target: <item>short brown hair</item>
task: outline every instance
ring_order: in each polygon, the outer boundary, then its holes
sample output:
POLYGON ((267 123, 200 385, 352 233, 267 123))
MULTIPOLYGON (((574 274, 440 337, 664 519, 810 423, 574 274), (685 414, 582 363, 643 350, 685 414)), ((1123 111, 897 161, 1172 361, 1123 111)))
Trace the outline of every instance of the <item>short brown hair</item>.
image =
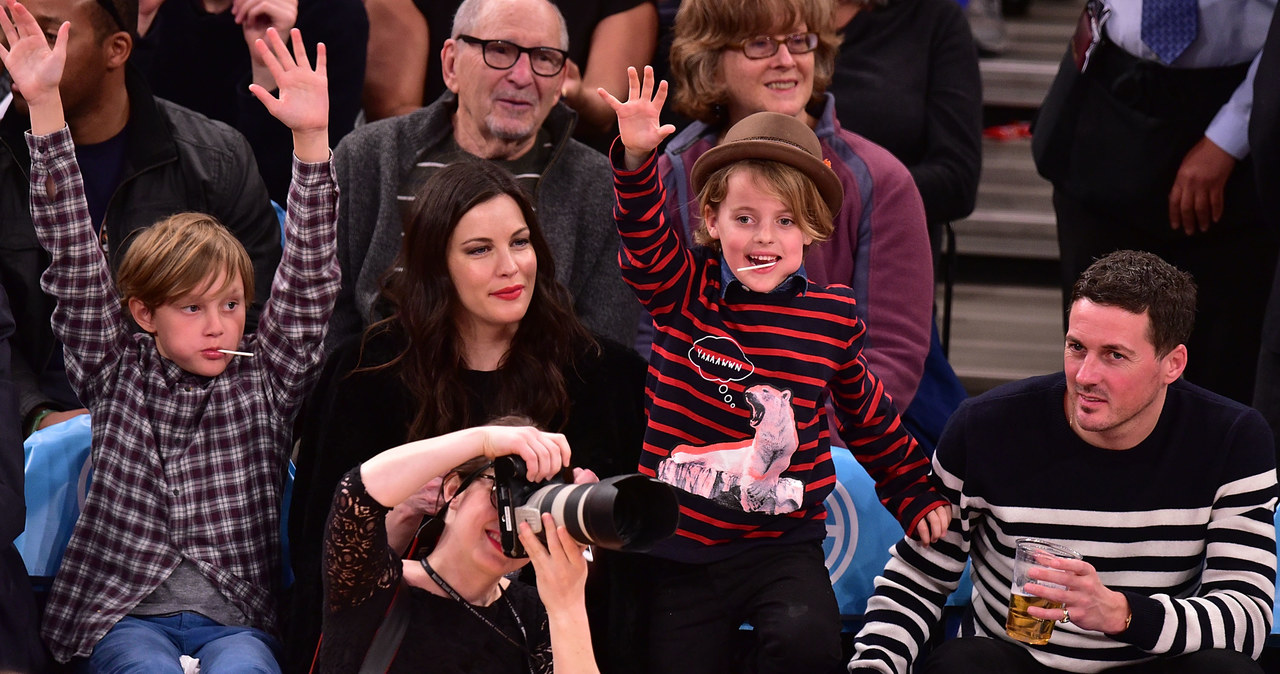
POLYGON ((708 124, 723 123, 728 98, 721 66, 723 50, 737 45, 741 40, 759 35, 772 34, 780 27, 803 22, 808 30, 819 34, 819 43, 816 50, 811 105, 819 102, 831 80, 840 39, 835 30, 832 0, 683 0, 675 20, 673 41, 669 57, 673 83, 673 106, 676 111, 708 124))
POLYGON ((1148 313, 1149 318, 1149 337, 1159 358, 1165 356, 1180 344, 1187 343, 1194 325, 1197 289, 1193 277, 1151 253, 1142 251, 1120 250, 1098 259, 1083 272, 1074 285, 1071 297, 1071 306, 1081 299, 1086 299, 1096 304, 1117 307, 1134 314, 1148 313))
POLYGON ((203 287, 206 282, 225 271, 228 284, 238 276, 243 283, 246 303, 254 298, 254 280, 252 263, 243 245, 221 224, 211 216, 199 213, 180 213, 171 216, 141 231, 123 255, 117 276, 117 285, 126 308, 129 300, 135 298, 151 309, 203 287))
MULTIPOLYGON (((800 229, 817 243, 828 240, 834 231, 833 214, 813 181, 801 171, 782 162, 752 159, 746 159, 729 164, 713 172, 707 179, 698 195, 700 213, 704 213, 707 207, 717 210, 726 198, 730 176, 739 171, 749 171, 762 188, 785 204, 792 212, 800 229)), ((704 217, 693 234, 696 243, 720 250, 720 241, 711 237, 704 217)))

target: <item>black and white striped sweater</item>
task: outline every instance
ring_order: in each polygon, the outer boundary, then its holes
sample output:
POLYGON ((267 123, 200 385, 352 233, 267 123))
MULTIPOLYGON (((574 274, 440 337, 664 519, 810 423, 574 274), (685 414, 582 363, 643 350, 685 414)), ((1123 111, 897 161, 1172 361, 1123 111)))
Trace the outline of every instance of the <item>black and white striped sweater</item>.
POLYGON ((962 623, 961 634, 1011 640, 1003 632, 1010 592, 1014 539, 1027 535, 1059 542, 1081 552, 1110 589, 1126 592, 1134 615, 1129 629, 1114 637, 1059 623, 1048 645, 1027 647, 1038 662, 1065 672, 1095 672, 1126 663, 1209 648, 1228 648, 1258 656, 1270 630, 1276 566, 1274 515, 1278 491, 1271 432, 1258 412, 1180 380, 1170 386, 1158 425, 1142 443, 1126 451, 1104 450, 1085 443, 1069 428, 1062 408, 1066 382, 1061 373, 1008 384, 966 402, 952 417, 934 456, 934 469, 947 495, 962 511, 943 540, 927 549, 908 539, 898 544, 867 606, 867 624, 858 635, 851 671, 873 670, 905 674, 931 630, 967 559, 972 557, 973 602, 962 623))

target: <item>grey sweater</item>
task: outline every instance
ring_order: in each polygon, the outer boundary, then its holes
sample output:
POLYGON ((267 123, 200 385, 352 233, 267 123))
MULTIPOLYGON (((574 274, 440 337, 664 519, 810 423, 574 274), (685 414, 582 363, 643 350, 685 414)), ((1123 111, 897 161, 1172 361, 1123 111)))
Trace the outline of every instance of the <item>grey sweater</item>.
MULTIPOLYGON (((342 274, 342 286, 328 332, 326 350, 367 326, 379 294, 383 274, 392 266, 401 246, 403 223, 397 193, 423 151, 447 140, 453 132, 451 120, 457 99, 448 92, 431 105, 404 116, 384 120, 356 129, 340 142, 333 157, 342 194, 338 218, 338 253, 342 274)), ((536 188, 535 203, 541 228, 555 258, 557 279, 573 296, 575 312, 590 330, 623 344, 633 344, 640 306, 621 279, 617 260, 619 241, 612 214, 613 200, 610 165, 604 155, 570 138, 577 115, 561 103, 552 110, 544 124, 554 143, 554 152, 536 188)))

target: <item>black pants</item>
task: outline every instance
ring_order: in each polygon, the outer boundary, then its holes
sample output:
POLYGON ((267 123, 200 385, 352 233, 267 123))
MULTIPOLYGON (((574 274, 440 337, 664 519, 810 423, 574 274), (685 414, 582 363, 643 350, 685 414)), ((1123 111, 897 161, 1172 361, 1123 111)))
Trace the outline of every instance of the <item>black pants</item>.
POLYGON ((23 562, 16 548, 10 544, 0 547, 0 670, 5 672, 34 673, 42 672, 45 664, 45 651, 38 634, 38 617, 34 594, 23 562))
MULTIPOLYGON (((1026 647, 1001 640, 982 637, 952 639, 945 642, 915 669, 916 674, 1052 674, 1058 671, 1035 662, 1026 647)), ((1161 658, 1140 664, 1116 667, 1105 671, 1118 674, 1261 674, 1262 669, 1248 656, 1231 650, 1213 649, 1167 658, 1161 658)))
POLYGON ((1096 212, 1056 189, 1053 198, 1058 224, 1065 310, 1075 279, 1097 258, 1119 249, 1137 249, 1151 252, 1193 276, 1197 285, 1197 313, 1188 351, 1187 380, 1248 405, 1252 401, 1258 349, 1261 343, 1262 321, 1268 299, 1277 252, 1276 234, 1258 221, 1219 223, 1222 231, 1203 234, 1158 237, 1108 215, 1096 212))
POLYGON ((739 672, 824 674, 843 671, 838 608, 819 542, 801 544, 759 547, 721 562, 698 565, 659 561, 653 567, 648 671, 693 674, 739 672), (744 657, 740 653, 743 635, 739 627, 745 622, 751 623, 753 646, 744 657))

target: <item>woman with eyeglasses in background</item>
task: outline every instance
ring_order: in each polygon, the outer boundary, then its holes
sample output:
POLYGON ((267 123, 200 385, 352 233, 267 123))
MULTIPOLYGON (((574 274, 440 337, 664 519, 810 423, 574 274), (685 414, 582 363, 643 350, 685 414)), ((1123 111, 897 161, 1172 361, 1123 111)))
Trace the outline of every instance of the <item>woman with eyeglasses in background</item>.
MULTIPOLYGON (((587 566, 581 546, 544 514, 545 545, 522 523, 518 534, 530 557, 512 560, 503 554, 500 539, 493 459, 516 454, 528 465, 527 479, 536 482, 555 476, 570 461, 570 448, 564 436, 535 429, 494 425, 472 428, 405 444, 383 452, 346 473, 335 493, 324 544, 325 629, 316 671, 349 673, 370 670, 375 660, 378 672, 473 672, 477 674, 590 674, 596 671, 584 600, 587 566), (386 515, 396 506, 442 474, 439 539, 427 554, 403 561, 386 540, 386 515), (507 578, 531 560, 537 572, 537 589, 507 578), (387 639, 397 621, 404 625, 399 639, 387 639)), ((576 482, 593 482, 596 476, 580 468, 574 470, 576 482)))
MULTIPOLYGON (((835 231, 830 241, 810 247, 803 268, 809 279, 821 285, 841 284, 853 287, 868 334, 865 356, 900 410, 906 410, 917 390, 930 344, 933 292, 932 263, 924 210, 910 172, 885 149, 842 128, 835 117, 833 98, 824 92, 832 78, 838 44, 831 0, 684 0, 676 16, 670 58, 673 106, 679 113, 697 120, 671 139, 659 164, 667 194, 666 215, 690 235, 698 226, 700 216, 689 176, 696 159, 716 145, 731 126, 753 112, 770 111, 794 116, 812 127, 822 143, 823 155, 840 178, 845 194, 844 206, 835 217, 835 231)), ((642 323, 641 342, 649 334, 642 323)))

